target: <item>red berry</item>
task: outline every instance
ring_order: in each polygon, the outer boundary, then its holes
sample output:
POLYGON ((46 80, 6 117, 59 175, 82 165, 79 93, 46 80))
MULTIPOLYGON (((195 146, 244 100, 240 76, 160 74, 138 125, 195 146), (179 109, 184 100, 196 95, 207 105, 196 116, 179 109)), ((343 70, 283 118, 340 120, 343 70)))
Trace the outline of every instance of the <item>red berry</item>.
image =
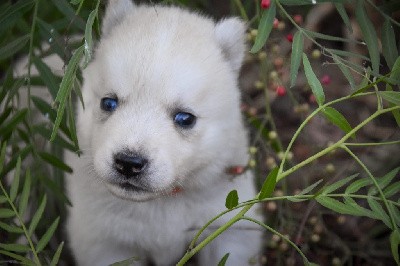
POLYGON ((279 86, 276 87, 276 94, 281 97, 281 96, 285 96, 286 94, 286 90, 284 86, 279 85, 279 86))
POLYGON ((262 0, 261 3, 261 7, 264 9, 268 9, 270 6, 271 1, 269 0, 262 0))
POLYGON ((279 20, 276 18, 274 18, 273 24, 273 28, 276 29, 277 29, 279 24, 279 20))
POLYGON ((324 75, 321 79, 321 83, 325 85, 329 85, 331 82, 331 77, 328 75, 324 75))
POLYGON ((293 19, 296 23, 300 25, 300 23, 301 25, 303 21, 303 17, 302 16, 297 14, 298 15, 295 15, 294 14, 293 19))
POLYGON ((290 33, 286 35, 286 39, 290 42, 293 42, 293 34, 290 33))
POLYGON ((229 168, 228 168, 226 172, 229 174, 236 175, 242 174, 245 170, 246 169, 242 166, 234 166, 229 168))
POLYGON ((315 94, 311 94, 309 97, 309 102, 312 103, 316 103, 316 99, 314 95, 315 94))

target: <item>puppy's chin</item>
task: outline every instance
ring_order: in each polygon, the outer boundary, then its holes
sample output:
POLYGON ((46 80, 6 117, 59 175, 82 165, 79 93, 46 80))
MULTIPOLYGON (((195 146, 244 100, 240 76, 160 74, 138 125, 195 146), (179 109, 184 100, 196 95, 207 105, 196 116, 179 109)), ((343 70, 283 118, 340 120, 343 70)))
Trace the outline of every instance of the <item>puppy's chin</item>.
POLYGON ((123 186, 114 184, 106 183, 106 186, 109 191, 114 195, 119 198, 126 200, 135 201, 137 202, 146 201, 152 200, 160 197, 161 196, 159 193, 145 190, 131 186, 123 186))

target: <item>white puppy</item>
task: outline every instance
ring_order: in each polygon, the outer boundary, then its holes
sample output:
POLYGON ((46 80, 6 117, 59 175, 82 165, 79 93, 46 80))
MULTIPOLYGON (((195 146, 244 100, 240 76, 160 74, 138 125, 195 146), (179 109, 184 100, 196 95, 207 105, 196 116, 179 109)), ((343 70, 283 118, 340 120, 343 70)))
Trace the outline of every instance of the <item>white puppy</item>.
MULTIPOLYGON (((225 170, 235 166, 246 166, 248 158, 248 142, 240 111, 240 95, 237 84, 238 73, 245 53, 245 25, 239 19, 231 18, 215 23, 206 17, 174 7, 156 6, 136 6, 129 0, 111 0, 106 11, 102 29, 103 37, 96 50, 94 59, 84 71, 83 93, 85 108, 78 111, 78 135, 83 154, 80 158, 71 154, 67 154, 67 161, 74 169, 74 173, 67 178, 69 195, 73 204, 68 221, 68 230, 70 246, 79 265, 105 265, 133 257, 140 258, 139 264, 173 265, 182 257, 197 230, 211 218, 225 209, 225 198, 229 191, 237 188, 240 200, 252 199, 255 194, 251 172, 247 171, 240 176, 232 176, 225 170)), ((261 241, 261 231, 248 229, 253 225, 244 220, 222 234, 197 254, 199 265, 215 265, 226 253, 230 253, 227 265, 245 265, 258 254, 261 241)), ((226 215, 212 225, 212 230, 227 221, 233 215, 226 215)), ((247 214, 260 219, 253 209, 247 214)))

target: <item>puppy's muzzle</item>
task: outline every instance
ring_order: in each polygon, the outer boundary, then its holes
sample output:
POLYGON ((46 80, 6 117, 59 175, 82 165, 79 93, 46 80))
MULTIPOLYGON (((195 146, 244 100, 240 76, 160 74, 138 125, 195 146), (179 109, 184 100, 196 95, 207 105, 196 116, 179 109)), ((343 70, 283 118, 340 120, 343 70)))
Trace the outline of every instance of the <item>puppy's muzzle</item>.
POLYGON ((131 155, 124 153, 118 153, 114 155, 114 163, 113 167, 114 167, 116 171, 127 178, 131 178, 136 177, 143 173, 145 170, 148 164, 148 160, 145 158, 139 155, 131 155))

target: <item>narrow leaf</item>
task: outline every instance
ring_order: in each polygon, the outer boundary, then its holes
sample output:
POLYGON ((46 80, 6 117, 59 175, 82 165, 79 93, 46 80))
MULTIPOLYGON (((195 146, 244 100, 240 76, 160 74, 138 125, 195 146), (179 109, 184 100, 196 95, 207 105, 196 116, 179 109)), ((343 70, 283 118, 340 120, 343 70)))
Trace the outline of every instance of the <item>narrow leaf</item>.
POLYGON ((31 178, 30 171, 31 170, 27 169, 25 179, 24 185, 21 194, 19 202, 19 208, 18 208, 20 216, 24 216, 23 215, 25 212, 27 206, 30 193, 31 183, 31 178))
POLYGON ((16 198, 19 186, 20 177, 21 163, 21 159, 19 156, 17 162, 15 169, 14 176, 10 189, 10 199, 13 203, 16 198))
POLYGON ((355 10, 356 18, 359 25, 366 44, 368 49, 372 64, 372 68, 375 73, 379 73, 380 56, 379 51, 378 42, 378 38, 376 32, 372 23, 368 17, 365 10, 364 5, 362 0, 357 0, 357 6, 355 10))
POLYGON ((68 64, 65 74, 61 82, 60 87, 56 99, 57 104, 59 105, 57 111, 57 117, 54 124, 53 131, 51 137, 51 141, 53 141, 55 137, 57 131, 61 123, 63 117, 65 106, 67 99, 70 94, 74 80, 76 77, 76 73, 78 65, 83 53, 84 46, 80 46, 75 52, 68 64))
POLYGON ((359 213, 352 208, 351 206, 346 205, 343 203, 335 199, 329 197, 323 196, 319 195, 321 196, 319 196, 315 198, 317 202, 321 204, 321 205, 338 213, 343 214, 354 215, 358 215, 359 217, 359 213))
POLYGON ((5 158, 6 152, 7 144, 8 143, 4 142, 1 148, 0 157, 0 172, 1 174, 3 170, 3 166, 5 162, 5 158))
POLYGON ((340 180, 330 185, 329 185, 324 189, 323 190, 322 194, 324 195, 328 194, 337 190, 348 183, 352 180, 357 176, 358 176, 358 172, 357 174, 355 174, 346 178, 340 180))
POLYGON ((226 208, 231 209, 237 206, 239 201, 237 190, 234 190, 230 191, 226 198, 226 202, 225 204, 226 208))
POLYGON ((353 75, 351 73, 349 67, 342 63, 338 56, 334 55, 333 54, 333 59, 334 61, 337 65, 349 83, 352 89, 353 90, 354 90, 356 86, 353 75))
POLYGON ((0 248, 4 249, 8 251, 15 252, 20 252, 25 253, 30 251, 30 248, 27 246, 20 244, 6 244, 0 243, 0 248))
POLYGON ((12 26, 23 14, 33 7, 34 2, 33 0, 29 0, 27 1, 19 1, 14 4, 14 5, 10 6, 6 9, 0 13, 0 33, 12 26))
POLYGON ((302 57, 304 41, 304 37, 301 31, 297 31, 294 36, 292 46, 291 62, 290 75, 290 87, 294 86, 296 81, 299 69, 302 57))
POLYGON ((345 194, 353 194, 358 191, 362 188, 372 184, 372 180, 369 178, 363 178, 358 180, 357 180, 351 184, 346 188, 345 194))
POLYGON ((400 264, 399 252, 400 238, 400 233, 398 229, 397 229, 393 231, 392 232, 390 236, 390 240, 391 248, 392 255, 398 265, 400 264))
POLYGON ((43 198, 30 223, 28 231, 29 236, 31 236, 35 230, 37 226, 37 225, 41 218, 45 208, 47 202, 47 198, 45 194, 43 197, 43 198))
POLYGON ((33 57, 33 62, 35 65, 39 73, 40 77, 43 81, 51 94, 53 99, 55 99, 59 88, 59 82, 60 84, 58 77, 56 77, 48 66, 40 59, 36 57, 33 57))
POLYGON ((231 253, 226 253, 220 261, 219 260, 218 266, 225 266, 226 263, 230 254, 231 253))
POLYGON ((83 67, 83 68, 87 68, 86 67, 91 60, 92 58, 93 50, 93 46, 92 29, 94 21, 98 14, 98 10, 96 7, 90 14, 87 21, 85 29, 85 42, 84 47, 85 61, 83 67))
POLYGON ((23 256, 7 251, 3 250, 0 249, 0 254, 2 254, 12 258, 16 260, 22 264, 20 265, 29 265, 36 266, 37 264, 32 261, 28 259, 23 256))
MULTIPOLYGON (((327 107, 322 110, 322 111, 325 117, 332 123, 337 126, 347 134, 348 133, 352 130, 352 128, 349 123, 343 115, 338 111, 332 107, 327 107)), ((352 137, 355 138, 355 134, 353 134, 352 137)))
MULTIPOLYGON (((400 169, 400 167, 399 167, 397 168, 396 168, 391 171, 384 176, 380 178, 377 178, 377 182, 381 190, 388 186, 391 182, 396 176, 400 169)), ((378 191, 379 190, 375 187, 372 187, 368 193, 369 195, 373 195, 377 193, 378 191)))
POLYGON ((42 237, 38 242, 36 249, 37 253, 41 252, 46 246, 54 234, 55 231, 58 225, 60 218, 58 217, 50 226, 43 236, 42 237))
POLYGON ((39 156, 45 161, 52 165, 53 166, 64 171, 69 172, 67 173, 72 173, 73 170, 61 160, 54 156, 48 153, 44 152, 38 152, 39 156))
POLYGON ((6 135, 14 130, 17 125, 24 119, 27 113, 27 109, 22 109, 18 111, 17 111, 13 117, 6 122, 1 125, 0 128, 0 136, 2 136, 6 135))
POLYGON ((260 200, 267 198, 271 196, 275 188, 277 180, 277 176, 279 171, 279 167, 278 166, 273 169, 270 172, 266 178, 266 179, 264 182, 258 197, 259 201, 260 200))
MULTIPOLYGON (((322 182, 323 181, 322 179, 318 181, 302 190, 300 193, 296 194, 296 196, 299 196, 306 195, 310 192, 322 182)), ((300 198, 288 198, 289 201, 295 202, 299 202, 307 200, 308 199, 300 198)))
POLYGON ((335 7, 349 31, 351 33, 353 33, 353 31, 350 20, 348 16, 343 3, 334 3, 335 7))
POLYGON ((386 187, 383 192, 386 198, 389 198, 399 193, 400 193, 400 181, 396 181, 398 182, 395 182, 386 187))
POLYGON ((20 234, 24 233, 24 230, 22 228, 12 225, 11 225, 7 223, 0 222, 0 228, 1 228, 6 231, 10 233, 13 233, 20 234))
POLYGON ((303 53, 303 64, 306 77, 314 95, 316 99, 318 104, 321 105, 325 102, 325 97, 322 86, 320 82, 313 71, 309 61, 305 53, 303 53))
POLYGON ((390 219, 388 215, 385 211, 380 203, 372 198, 369 197, 367 200, 370 207, 372 211, 376 214, 377 218, 378 219, 382 220, 390 229, 393 229, 392 226, 390 219))
POLYGON ((56 251, 50 263, 50 266, 54 266, 58 265, 58 264, 62 250, 63 250, 64 242, 61 242, 56 251))
POLYGON ((383 98, 389 102, 395 104, 396 106, 400 106, 400 92, 394 91, 379 91, 378 94, 383 98))
POLYGON ((0 218, 10 218, 15 216, 15 214, 13 210, 5 208, 0 208, 0 218))
POLYGON ((392 68, 394 64, 396 59, 399 55, 397 49, 395 35, 393 27, 390 22, 389 19, 386 18, 384 23, 383 24, 381 32, 382 50, 383 55, 386 61, 389 68, 392 68))
POLYGON ((271 32, 273 25, 274 18, 276 17, 276 5, 275 1, 271 1, 271 5, 268 9, 263 11, 261 19, 258 28, 258 33, 253 46, 251 49, 250 53, 255 53, 257 52, 263 47, 271 32))
POLYGON ((355 201, 350 197, 344 197, 344 204, 345 204, 352 207, 355 211, 355 212, 359 214, 359 216, 365 216, 374 219, 378 219, 376 215, 371 211, 363 207, 362 207, 355 201))
POLYGON ((0 47, 0 61, 11 57, 15 54, 20 50, 25 47, 25 46, 28 42, 30 38, 29 34, 16 39, 2 47, 0 47))

